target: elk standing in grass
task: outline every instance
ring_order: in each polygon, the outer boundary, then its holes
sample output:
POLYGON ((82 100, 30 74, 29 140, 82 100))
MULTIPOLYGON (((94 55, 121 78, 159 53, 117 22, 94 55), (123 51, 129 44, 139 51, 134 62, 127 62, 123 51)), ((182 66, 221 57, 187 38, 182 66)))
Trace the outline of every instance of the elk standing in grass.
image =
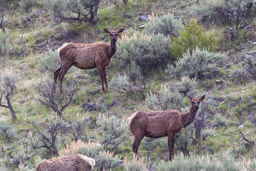
POLYGON ((60 93, 62 93, 62 81, 64 77, 64 76, 70 67, 74 65, 75 66, 81 69, 86 69, 97 68, 98 72, 99 73, 102 85, 102 92, 105 93, 104 86, 104 82, 106 86, 107 89, 108 87, 107 80, 106 76, 105 67, 108 66, 111 60, 111 57, 115 54, 116 50, 116 44, 118 36, 118 34, 123 32, 124 28, 121 29, 117 31, 108 31, 110 30, 104 28, 104 31, 109 34, 110 38, 110 44, 109 44, 102 42, 98 42, 91 44, 77 44, 72 42, 70 43, 66 43, 57 50, 60 58, 61 60, 61 65, 54 73, 54 92, 55 90, 55 84, 57 80, 58 77, 59 81, 59 85, 60 93))
POLYGON ((37 166, 35 171, 92 171, 95 164, 95 163, 94 159, 82 155, 79 155, 75 156, 67 156, 50 160, 47 160, 42 162, 37 166))
POLYGON ((137 156, 138 149, 142 139, 145 136, 153 138, 158 138, 168 136, 168 142, 169 158, 170 162, 174 156, 173 150, 174 152, 174 138, 175 134, 179 132, 180 130, 185 128, 192 123, 195 118, 200 103, 205 97, 205 95, 200 98, 192 98, 188 96, 191 103, 189 112, 183 113, 177 110, 150 111, 138 111, 131 115, 128 119, 129 126, 135 138, 133 146, 133 151, 137 156))

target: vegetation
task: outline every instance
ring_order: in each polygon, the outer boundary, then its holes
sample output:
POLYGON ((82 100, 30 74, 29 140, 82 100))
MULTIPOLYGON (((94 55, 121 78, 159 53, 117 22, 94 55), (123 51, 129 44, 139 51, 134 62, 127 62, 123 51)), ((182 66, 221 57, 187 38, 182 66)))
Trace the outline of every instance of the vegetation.
POLYGON ((224 61, 226 56, 223 54, 210 52, 207 50, 201 50, 197 48, 191 53, 188 50, 187 54, 184 54, 183 58, 176 62, 175 66, 169 65, 167 71, 171 76, 175 77, 188 76, 191 78, 201 79, 206 76, 207 71, 209 75, 214 73, 214 69, 224 61))
POLYGON ((184 30, 179 30, 179 36, 177 37, 173 37, 173 42, 169 47, 168 51, 171 55, 177 59, 182 57, 182 55, 188 51, 189 51, 191 54, 194 49, 198 48, 203 49, 207 49, 211 52, 215 51, 215 50, 217 46, 217 38, 214 32, 208 31, 206 31, 203 25, 199 24, 198 25, 196 20, 191 20, 186 26, 185 24, 184 30))
POLYGON ((200 1, 199 5, 194 6, 193 8, 196 15, 201 17, 202 21, 212 20, 226 24, 235 25, 236 29, 238 30, 240 25, 245 24, 247 24, 248 20, 254 15, 255 11, 255 5, 253 0, 236 0, 230 1, 220 0, 218 1, 200 1))
POLYGON ((0 107, 8 108, 10 112, 12 119, 15 120, 17 118, 12 104, 11 101, 14 95, 17 93, 16 88, 17 77, 14 73, 8 72, 10 73, 2 73, 0 87, 0 107), (3 102, 3 98, 5 99, 6 103, 5 105, 3 102))
POLYGON ((100 0, 88 0, 84 1, 78 0, 67 1, 61 0, 55 0, 50 2, 45 1, 46 5, 48 4, 54 17, 56 21, 65 22, 72 22, 80 24, 83 22, 87 22, 95 24, 98 20, 98 11, 100 0))
POLYGON ((40 103, 50 108, 54 111, 56 112, 57 116, 62 117, 62 112, 69 106, 72 101, 74 96, 78 90, 76 82, 72 81, 71 84, 67 85, 64 89, 64 90, 63 94, 53 92, 53 84, 48 80, 46 84, 39 84, 38 89, 39 93, 41 97, 38 99, 40 103))
POLYGON ((158 17, 157 17, 153 15, 151 16, 150 20, 146 25, 143 31, 147 34, 152 34, 152 33, 156 34, 160 33, 164 35, 167 35, 178 36, 179 31, 183 28, 183 27, 182 23, 180 19, 175 19, 174 16, 175 15, 169 14, 165 15, 162 16, 158 17))
POLYGON ((126 73, 129 77, 129 80, 134 82, 141 77, 147 77, 151 71, 157 69, 162 66, 166 66, 166 63, 171 59, 168 54, 167 49, 171 41, 170 37, 166 37, 161 34, 153 35, 144 34, 137 31, 130 31, 121 37, 123 38, 117 43, 119 48, 117 54, 119 58, 117 64, 118 68, 122 68, 126 73))
POLYGON ((9 34, 7 33, 0 32, 0 55, 3 55, 1 56, 6 55, 7 55, 8 46, 7 41, 9 37, 9 34))
POLYGON ((49 51, 47 55, 48 56, 44 56, 46 57, 40 59, 38 65, 38 69, 42 72, 46 72, 46 71, 51 73, 55 71, 60 65, 59 57, 57 52, 55 51, 49 51))
POLYGON ((256 63, 255 2, 251 0, 203 0, 199 1, 183 0, 162 1, 158 0, 69 0, 39 0, 2 0, 0 4, 0 170, 16 170, 27 171, 34 170, 41 161, 55 157, 80 154, 94 158, 96 162, 95 170, 125 170, 130 171, 151 170, 256 170, 255 154, 256 100, 256 63), (62 94, 53 90, 53 72, 61 65, 56 50, 65 43, 70 42, 80 43, 109 42, 108 35, 104 33, 103 28, 117 30, 123 27, 126 29, 117 42, 117 50, 106 70, 110 86, 103 95, 100 90, 101 86, 97 70, 93 69, 86 70, 74 69, 65 75, 62 94), (207 96, 200 106, 193 123, 175 135, 174 160, 168 163, 167 137, 157 139, 145 137, 141 142, 138 157, 133 156, 132 148, 134 139, 127 124, 127 118, 136 111, 162 110, 175 109, 183 112, 188 111, 190 103, 186 96, 199 97, 205 94, 207 96))

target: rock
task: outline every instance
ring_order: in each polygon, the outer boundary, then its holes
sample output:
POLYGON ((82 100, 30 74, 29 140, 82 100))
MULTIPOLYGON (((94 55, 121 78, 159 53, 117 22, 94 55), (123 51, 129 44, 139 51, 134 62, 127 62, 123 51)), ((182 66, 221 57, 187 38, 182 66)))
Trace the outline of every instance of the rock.
POLYGON ((244 124, 243 124, 238 127, 241 128, 242 128, 246 125, 244 124))
POLYGON ((252 115, 247 116, 247 119, 253 124, 254 124, 255 127, 256 125, 256 114, 252 114, 252 115))
POLYGON ((113 101, 111 105, 111 107, 118 106, 122 105, 121 104, 121 102, 119 101, 113 101))
POLYGON ((98 102, 100 104, 104 103, 104 99, 102 98, 100 98, 98 102))
POLYGON ((88 109, 90 111, 96 111, 97 106, 95 105, 97 104, 93 103, 95 104, 85 103, 81 105, 81 108, 88 109))
POLYGON ((256 45, 256 42, 253 42, 250 44, 255 45, 256 45))
POLYGON ((36 13, 41 16, 41 15, 45 13, 45 10, 41 10, 36 13))
POLYGON ((220 84, 224 81, 222 80, 216 80, 216 82, 215 80, 216 84, 220 84))
POLYGON ((106 104, 103 105, 104 110, 108 110, 109 108, 110 107, 106 104))
POLYGON ((141 28, 141 29, 145 27, 145 25, 142 25, 138 27, 141 28))
POLYGON ((148 17, 146 16, 141 16, 140 15, 139 20, 144 21, 148 21, 148 17))

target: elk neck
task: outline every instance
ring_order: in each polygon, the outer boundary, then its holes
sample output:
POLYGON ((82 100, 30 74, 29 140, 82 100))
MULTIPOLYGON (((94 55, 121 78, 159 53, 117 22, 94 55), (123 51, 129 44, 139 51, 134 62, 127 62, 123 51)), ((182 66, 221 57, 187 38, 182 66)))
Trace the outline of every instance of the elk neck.
POLYGON ((116 50, 116 42, 111 41, 108 47, 108 55, 109 61, 114 54, 115 54, 116 50))
POLYGON ((197 110, 194 110, 194 109, 191 105, 190 108, 189 112, 183 114, 182 116, 182 120, 183 126, 184 128, 191 124, 194 120, 197 112, 197 110))

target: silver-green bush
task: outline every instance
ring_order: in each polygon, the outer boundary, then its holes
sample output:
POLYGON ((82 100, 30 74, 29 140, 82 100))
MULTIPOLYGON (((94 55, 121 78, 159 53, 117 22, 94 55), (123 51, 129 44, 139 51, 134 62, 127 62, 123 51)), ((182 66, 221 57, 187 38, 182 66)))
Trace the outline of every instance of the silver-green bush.
POLYGON ((38 68, 41 72, 51 72, 51 73, 55 71, 60 65, 60 61, 57 51, 49 51, 45 57, 39 59, 38 68))
POLYGON ((236 29, 238 29, 240 24, 242 23, 246 23, 251 16, 255 13, 255 4, 254 0, 211 0, 209 1, 201 0, 199 4, 200 5, 194 5, 192 8, 193 13, 195 14, 199 17, 201 17, 202 21, 207 21, 212 20, 223 23, 224 24, 236 25, 236 29))
POLYGON ((0 32, 0 55, 7 55, 7 51, 9 47, 8 48, 7 39, 9 38, 9 34, 8 33, 0 32))
POLYGON ((110 82, 110 86, 118 89, 129 89, 129 88, 131 84, 129 83, 129 79, 126 74, 120 75, 122 74, 117 74, 113 76, 110 82))
POLYGON ((100 0, 68 0, 70 1, 62 0, 54 0, 50 1, 45 1, 45 4, 55 18, 55 21, 64 22, 70 22, 82 24, 80 23, 85 22, 96 23, 98 19, 97 16, 100 0))
POLYGON ((163 66, 170 60, 170 56, 168 55, 167 48, 171 41, 169 37, 164 36, 161 34, 154 35, 149 35, 135 31, 129 31, 127 34, 123 35, 118 44, 118 48, 117 55, 119 58, 117 62, 117 66, 121 69, 124 70, 129 77, 130 81, 134 81, 134 79, 139 79, 136 77, 143 76, 147 76, 150 72, 155 71, 158 67, 163 66))
POLYGON ((13 140, 15 139, 16 135, 15 131, 14 131, 10 125, 6 122, 5 121, 1 121, 0 124, 0 139, 1 139, 9 143, 13 140))
POLYGON ((235 70, 232 72, 231 78, 232 76, 232 81, 234 81, 236 83, 245 83, 250 78, 250 74, 243 68, 239 68, 235 70))
POLYGON ((127 127, 125 123, 115 116, 107 117, 104 115, 100 115, 97 120, 98 127, 98 131, 101 135, 102 134, 99 138, 100 142, 104 147, 105 150, 109 150, 112 151, 116 149, 120 144, 124 142, 124 141, 127 137, 128 136, 127 127))
POLYGON ((151 93, 147 94, 146 99, 145 101, 147 106, 151 109, 159 110, 174 109, 181 109, 182 101, 183 98, 177 90, 171 90, 170 87, 166 86, 162 86, 159 92, 155 93, 149 92, 151 93))
POLYGON ((152 34, 152 33, 156 34, 160 33, 166 35, 178 36, 178 33, 183 27, 182 23, 180 19, 175 19, 173 14, 166 14, 168 15, 163 15, 159 17, 156 17, 152 16, 152 17, 148 23, 146 24, 144 29, 143 32, 147 34, 152 34))
POLYGON ((28 10, 36 5, 38 1, 36 0, 20 0, 19 2, 19 6, 22 7, 20 8, 26 12, 28 12, 28 10))
POLYGON ((194 78, 199 79, 203 78, 206 73, 210 74, 211 73, 219 66, 219 64, 225 60, 226 56, 225 54, 209 52, 208 50, 201 50, 197 48, 192 52, 192 55, 189 51, 187 54, 184 54, 183 58, 177 61, 175 65, 176 66, 170 65, 168 65, 168 67, 167 72, 171 75, 169 76, 174 77, 189 76, 190 78, 194 78))
POLYGON ((197 94, 198 96, 198 92, 196 87, 197 85, 197 81, 194 79, 190 79, 189 77, 185 76, 183 76, 179 82, 175 83, 177 85, 178 89, 179 92, 184 94, 185 95, 190 95, 192 97, 196 97, 197 94))
POLYGON ((247 54, 243 59, 243 60, 245 64, 245 65, 244 67, 248 74, 254 79, 256 79, 256 59, 255 55, 251 55, 247 54))
POLYGON ((67 148, 60 151, 60 156, 73 155, 79 154, 88 156, 89 157, 94 159, 95 161, 95 170, 104 170, 102 169, 108 170, 120 167, 121 165, 122 167, 122 162, 118 157, 113 155, 114 154, 107 151, 105 151, 102 145, 96 142, 92 142, 84 143, 80 141, 76 141, 78 142, 72 142, 70 146, 67 147, 67 148))
POLYGON ((196 156, 184 157, 184 156, 180 154, 175 156, 173 161, 168 163, 164 161, 159 162, 159 163, 156 168, 157 168, 157 171, 171 171, 169 170, 176 171, 181 171, 179 170, 186 171, 197 171, 201 170, 214 171, 220 171, 218 170, 227 171, 238 171, 242 168, 242 164, 236 163, 234 158, 230 155, 225 153, 217 159, 216 158, 212 158, 208 156, 204 156, 200 157, 201 156, 196 156))

